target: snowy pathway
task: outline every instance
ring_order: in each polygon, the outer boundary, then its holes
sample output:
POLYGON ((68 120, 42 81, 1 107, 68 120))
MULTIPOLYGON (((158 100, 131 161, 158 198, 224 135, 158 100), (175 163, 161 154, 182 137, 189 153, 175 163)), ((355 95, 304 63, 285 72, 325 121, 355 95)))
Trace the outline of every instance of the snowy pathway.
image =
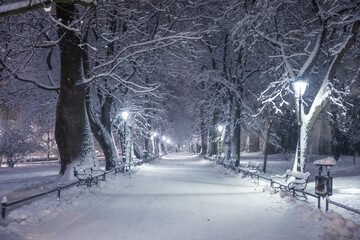
POLYGON ((322 239, 316 236, 322 233, 321 228, 302 218, 298 220, 292 216, 294 212, 286 201, 279 202, 278 197, 257 190, 246 180, 236 181, 235 176, 221 174, 214 166, 199 158, 179 153, 175 155, 171 155, 164 159, 143 167, 140 171, 132 175, 130 182, 116 176, 108 193, 102 193, 97 202, 91 202, 92 208, 88 208, 89 203, 80 203, 70 212, 64 212, 55 219, 41 223, 41 235, 34 234, 33 239, 98 239, 110 240, 115 239, 238 239, 246 240, 251 239, 322 239))
POLYGON ((114 175, 112 179, 103 184, 101 188, 75 188, 64 192, 59 203, 54 196, 42 199, 20 210, 10 213, 8 217, 12 222, 6 227, 20 237, 13 239, 36 239, 103 240, 123 239, 140 240, 162 239, 167 240, 224 239, 259 240, 264 239, 273 240, 323 239, 323 229, 319 221, 313 220, 319 212, 313 210, 303 211, 298 209, 306 209, 306 204, 295 202, 289 197, 281 198, 279 194, 272 194, 244 179, 204 160, 199 157, 178 153, 144 166, 129 175, 114 175))

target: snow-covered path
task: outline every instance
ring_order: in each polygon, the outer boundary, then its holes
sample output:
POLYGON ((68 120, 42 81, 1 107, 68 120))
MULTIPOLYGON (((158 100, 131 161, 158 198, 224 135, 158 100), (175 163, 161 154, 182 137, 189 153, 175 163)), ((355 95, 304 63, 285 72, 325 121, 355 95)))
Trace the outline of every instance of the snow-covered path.
POLYGON ((297 200, 283 192, 278 192, 268 188, 269 183, 257 182, 213 164, 199 157, 183 153, 178 153, 136 168, 125 174, 110 174, 106 181, 90 188, 84 186, 71 188, 61 192, 60 202, 55 193, 8 211, 6 221, 0 220, 0 240, 4 240, 93 239, 129 239, 133 240, 142 239, 182 239, 240 239, 244 240, 257 239, 290 239, 294 240, 313 239, 335 240, 342 239, 360 239, 360 226, 332 211, 325 214, 318 210, 313 202, 304 202, 297 200))
POLYGON ((244 240, 251 239, 324 239, 319 237, 323 232, 319 224, 305 217, 296 217, 297 212, 292 202, 288 202, 276 195, 272 195, 262 191, 247 180, 236 178, 230 174, 226 174, 201 158, 181 153, 175 155, 171 155, 152 164, 144 166, 138 171, 130 176, 115 176, 111 183, 107 183, 107 189, 99 193, 96 189, 92 190, 93 197, 84 191, 85 198, 80 196, 80 201, 70 208, 66 207, 63 212, 57 212, 55 217, 44 220, 33 221, 23 226, 28 228, 28 233, 26 239, 85 239, 90 240, 133 239, 240 239, 244 240))

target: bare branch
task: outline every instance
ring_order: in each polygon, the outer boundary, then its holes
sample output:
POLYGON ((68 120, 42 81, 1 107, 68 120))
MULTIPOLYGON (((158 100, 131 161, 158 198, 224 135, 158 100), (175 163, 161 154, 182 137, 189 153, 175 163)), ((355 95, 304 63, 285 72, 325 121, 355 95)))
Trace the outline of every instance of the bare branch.
POLYGON ((295 79, 295 74, 288 60, 288 56, 286 54, 284 46, 287 44, 282 43, 282 42, 275 39, 271 38, 258 30, 259 29, 254 28, 254 29, 256 33, 267 41, 279 47, 281 51, 282 57, 284 61, 286 68, 286 69, 290 75, 291 78, 294 79, 295 79))
POLYGON ((326 35, 326 27, 324 26, 323 25, 322 30, 317 39, 313 49, 306 62, 305 62, 298 75, 298 78, 302 77, 304 75, 308 74, 314 65, 320 53, 320 51, 326 35))
POLYGON ((40 83, 35 80, 31 80, 31 79, 24 78, 20 76, 14 72, 0 59, 0 63, 4 68, 5 70, 9 71, 14 78, 20 81, 34 84, 35 86, 40 88, 44 90, 55 91, 59 90, 61 88, 58 86, 51 86, 45 85, 40 83))
POLYGON ((0 17, 3 17, 18 14, 27 12, 35 9, 42 8, 49 5, 56 3, 64 3, 79 4, 79 5, 95 7, 97 3, 96 4, 96 0, 24 0, 22 1, 8 4, 0 6, 0 17))

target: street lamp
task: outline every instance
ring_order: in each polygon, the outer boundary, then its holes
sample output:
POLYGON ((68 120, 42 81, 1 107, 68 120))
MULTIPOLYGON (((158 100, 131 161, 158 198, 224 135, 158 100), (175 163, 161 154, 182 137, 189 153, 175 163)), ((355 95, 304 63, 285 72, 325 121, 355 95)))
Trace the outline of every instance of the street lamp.
POLYGON ((220 146, 221 134, 224 128, 222 125, 218 125, 218 127, 217 127, 220 134, 219 135, 218 139, 217 154, 217 158, 216 158, 217 160, 217 162, 220 156, 218 155, 221 155, 220 150, 220 146))
POLYGON ((126 111, 122 112, 121 114, 124 121, 124 139, 123 144, 124 144, 123 148, 124 152, 123 150, 123 154, 122 158, 123 162, 126 162, 126 122, 128 118, 129 113, 126 111))
POLYGON ((301 114, 302 100, 302 96, 304 95, 307 85, 308 85, 307 82, 300 80, 296 80, 298 81, 295 81, 293 85, 294 85, 295 95, 297 97, 298 101, 298 132, 297 151, 297 171, 300 172, 301 172, 301 143, 301 127, 302 123, 301 114))
POLYGON ((218 126, 218 131, 221 133, 223 130, 223 126, 221 125, 218 126))

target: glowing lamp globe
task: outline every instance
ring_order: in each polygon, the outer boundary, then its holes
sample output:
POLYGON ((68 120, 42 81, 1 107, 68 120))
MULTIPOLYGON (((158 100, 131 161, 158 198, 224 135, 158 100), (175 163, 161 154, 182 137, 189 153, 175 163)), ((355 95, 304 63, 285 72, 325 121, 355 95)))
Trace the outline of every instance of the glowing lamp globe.
POLYGON ((294 88, 296 96, 301 97, 304 95, 306 88, 308 84, 308 83, 302 80, 297 80, 299 81, 295 81, 293 85, 294 85, 294 88))
POLYGON ((218 131, 221 132, 223 131, 223 126, 221 125, 218 126, 218 131))
POLYGON ((127 111, 123 111, 125 112, 122 112, 122 118, 126 121, 128 117, 129 113, 127 111))

